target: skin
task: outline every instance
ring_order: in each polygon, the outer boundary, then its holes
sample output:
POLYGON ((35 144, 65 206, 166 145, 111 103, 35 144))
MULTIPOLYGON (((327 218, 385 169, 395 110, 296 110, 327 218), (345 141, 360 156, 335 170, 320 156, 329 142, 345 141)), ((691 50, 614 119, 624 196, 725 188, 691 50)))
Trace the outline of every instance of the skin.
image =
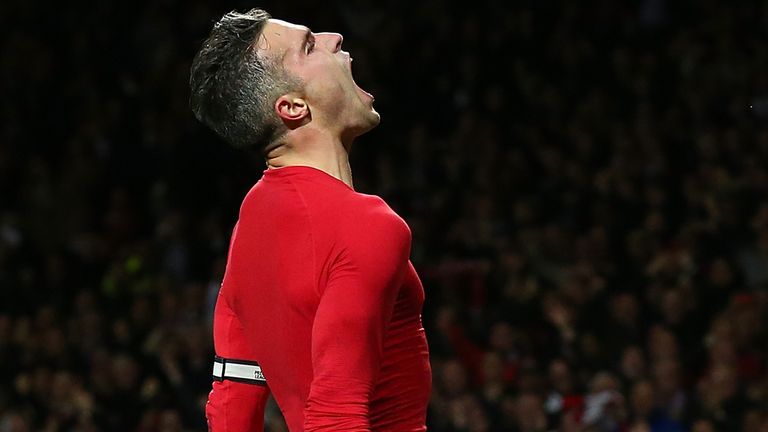
POLYGON ((283 95, 276 100, 273 108, 289 130, 282 142, 267 151, 267 168, 274 169, 294 165, 310 166, 319 169, 353 187, 348 155, 354 139, 377 126, 381 118, 373 107, 373 96, 358 87, 353 80, 351 68, 352 60, 348 52, 342 50, 343 36, 337 33, 313 33, 307 27, 271 18, 266 24, 257 47, 259 55, 280 57, 287 71, 302 80, 306 84, 301 91, 283 95))

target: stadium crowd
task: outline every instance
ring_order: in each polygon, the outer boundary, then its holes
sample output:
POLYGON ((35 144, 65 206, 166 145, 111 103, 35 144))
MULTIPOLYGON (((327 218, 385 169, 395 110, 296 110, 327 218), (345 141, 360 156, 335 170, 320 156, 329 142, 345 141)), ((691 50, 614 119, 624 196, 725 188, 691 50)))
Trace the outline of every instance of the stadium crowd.
MULTIPOLYGON (((226 6, 210 1, 73 2, 50 10, 32 1, 1 2, 0 159, 0 432, 53 431, 202 431, 212 362, 211 316, 241 198, 263 172, 263 160, 228 148, 194 119, 187 105, 189 63, 215 19, 229 10, 262 6, 277 17, 308 25, 317 31, 341 31, 353 56, 357 82, 374 93, 383 124, 359 140, 351 156, 356 190, 381 196, 410 223, 414 238, 411 258, 424 283, 427 298, 423 316, 431 351, 433 387, 427 425, 433 432, 536 431, 768 431, 768 63, 768 3, 756 1, 479 1, 455 9, 436 0, 236 3, 226 6)), ((266 418, 270 432, 286 430, 274 403, 266 418)))

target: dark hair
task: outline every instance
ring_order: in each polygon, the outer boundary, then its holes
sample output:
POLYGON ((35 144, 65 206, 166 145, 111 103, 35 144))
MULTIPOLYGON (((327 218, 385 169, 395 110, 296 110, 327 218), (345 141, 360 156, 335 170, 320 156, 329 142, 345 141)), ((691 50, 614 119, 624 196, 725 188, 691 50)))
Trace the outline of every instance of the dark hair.
POLYGON ((216 23, 192 63, 190 74, 190 106, 197 119, 209 127, 230 144, 238 148, 263 150, 282 137, 286 129, 272 107, 278 97, 301 86, 301 82, 287 73, 282 66, 282 56, 261 56, 257 51, 257 42, 270 15, 262 9, 252 9, 244 14, 233 11, 226 14, 216 23))

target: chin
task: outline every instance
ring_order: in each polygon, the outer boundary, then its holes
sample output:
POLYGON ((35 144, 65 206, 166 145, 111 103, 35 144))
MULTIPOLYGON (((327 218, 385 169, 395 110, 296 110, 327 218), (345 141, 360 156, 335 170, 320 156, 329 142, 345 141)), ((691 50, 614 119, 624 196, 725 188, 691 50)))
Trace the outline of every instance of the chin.
POLYGON ((372 123, 371 128, 375 127, 376 126, 380 123, 381 119, 380 115, 372 106, 371 109, 369 113, 368 113, 372 123))
POLYGON ((372 107, 370 110, 364 113, 360 117, 358 122, 354 126, 350 128, 350 135, 354 138, 358 137, 370 131, 376 127, 380 122, 380 115, 372 107))
POLYGON ((366 114, 366 123, 365 132, 369 131, 376 127, 380 122, 381 118, 379 113, 372 107, 366 114))

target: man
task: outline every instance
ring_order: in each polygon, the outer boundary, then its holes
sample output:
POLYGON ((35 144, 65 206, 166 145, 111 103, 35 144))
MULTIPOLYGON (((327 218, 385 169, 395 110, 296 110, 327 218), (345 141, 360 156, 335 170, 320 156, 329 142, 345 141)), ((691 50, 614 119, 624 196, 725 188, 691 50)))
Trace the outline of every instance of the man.
POLYGON ((235 146, 263 151, 268 169, 245 197, 232 235, 226 271, 216 306, 214 325, 215 362, 213 388, 205 411, 211 432, 247 432, 263 430, 263 412, 269 393, 273 393, 291 431, 424 431, 431 381, 427 344, 420 316, 425 293, 409 259, 411 236, 408 226, 378 197, 354 192, 348 155, 354 139, 379 124, 379 115, 372 107, 373 97, 356 85, 352 77, 350 54, 342 50, 342 36, 335 33, 314 33, 307 28, 271 18, 264 10, 254 9, 244 14, 230 12, 217 22, 191 67, 191 105, 196 117, 235 146))

